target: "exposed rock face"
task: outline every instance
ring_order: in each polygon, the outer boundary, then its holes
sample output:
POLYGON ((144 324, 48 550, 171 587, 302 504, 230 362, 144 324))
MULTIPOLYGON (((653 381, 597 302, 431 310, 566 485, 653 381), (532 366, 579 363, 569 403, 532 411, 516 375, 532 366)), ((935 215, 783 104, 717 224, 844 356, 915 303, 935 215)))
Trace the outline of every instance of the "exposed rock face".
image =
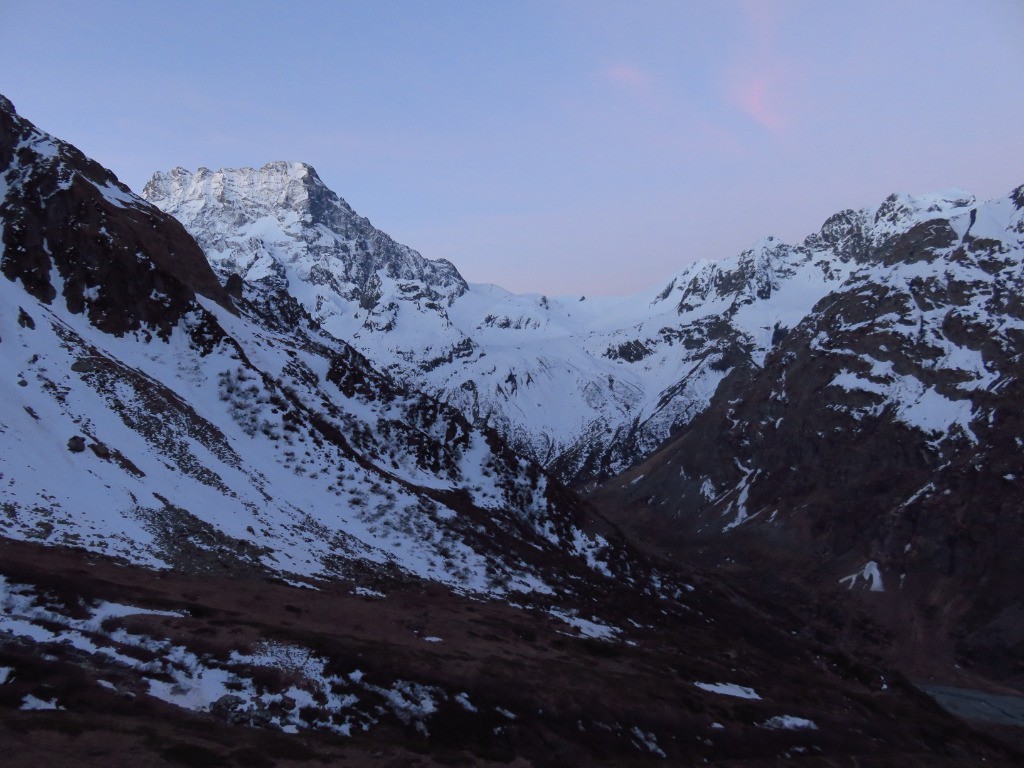
POLYGON ((979 205, 968 199, 937 202, 910 215, 907 201, 890 197, 871 219, 850 214, 832 218, 803 248, 842 245, 854 269, 755 364, 737 365, 722 382, 706 410, 654 456, 601 491, 602 504, 657 529, 662 537, 737 535, 820 559, 814 576, 869 590, 868 601, 883 615, 931 627, 918 633, 954 638, 959 661, 1007 678, 1019 677, 1024 635, 1019 607, 1024 601, 1017 546, 1024 536, 1024 423, 1020 403, 1024 402, 1024 287, 1022 213, 1018 189, 1009 198, 979 205))
POLYGON ((3 254, 0 269, 8 279, 20 281, 31 295, 48 304, 59 296, 72 313, 85 313, 99 329, 119 335, 145 327, 165 336, 189 307, 196 292, 226 304, 227 297, 199 247, 178 222, 130 192, 112 173, 82 155, 77 149, 42 132, 17 115, 8 99, 0 99, 0 180, 3 254))

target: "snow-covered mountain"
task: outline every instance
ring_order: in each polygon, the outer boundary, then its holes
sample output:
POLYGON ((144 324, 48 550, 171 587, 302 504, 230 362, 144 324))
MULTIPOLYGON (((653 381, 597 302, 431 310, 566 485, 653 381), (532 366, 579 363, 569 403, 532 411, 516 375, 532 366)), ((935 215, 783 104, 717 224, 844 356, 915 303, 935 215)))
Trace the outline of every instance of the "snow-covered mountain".
POLYGON ((311 309, 328 330, 340 332, 359 320, 358 325, 386 323, 387 306, 402 296, 411 297, 420 308, 439 312, 467 290, 467 284, 449 262, 427 260, 409 248, 399 244, 375 228, 323 184, 309 165, 276 161, 255 172, 251 169, 189 172, 179 167, 166 174, 157 173, 142 191, 145 198, 162 209, 174 208, 196 230, 205 232, 204 250, 220 272, 237 274, 246 281, 267 284, 278 290, 290 287, 296 298, 311 309))
MULTIPOLYGON (((39 131, 4 102, 0 104, 2 260, 0 339, 10 375, 3 382, 0 455, 3 465, 1 533, 8 537, 79 546, 154 566, 263 569, 293 578, 379 572, 417 575, 476 591, 553 593, 566 576, 562 555, 575 556, 583 569, 611 573, 600 553, 615 557, 604 538, 582 533, 584 508, 536 465, 510 451, 495 433, 472 425, 455 409, 393 383, 350 346, 323 332, 293 298, 269 283, 252 299, 223 289, 197 246, 176 221, 137 196, 72 147, 39 131)), ((453 271, 421 260, 383 237, 366 236, 384 271, 400 280, 430 279, 430 285, 448 284, 454 295, 466 289, 453 271)), ((352 270, 353 291, 366 290, 380 272, 352 270)), ((352 232, 366 228, 352 217, 352 232)))
MULTIPOLYGON (((638 760, 759 766, 810 753, 829 763, 941 765, 948 755, 990 765, 1019 765, 1015 754, 938 711, 900 676, 861 657, 879 644, 867 633, 839 636, 831 619, 819 620, 816 594, 799 591, 781 598, 758 580, 744 584, 641 554, 589 505, 479 422, 395 379, 321 326, 346 322, 353 302, 378 320, 392 303, 396 330, 412 318, 442 329, 461 313, 537 306, 532 318, 569 331, 579 322, 601 327, 596 309, 466 287, 446 265, 432 265, 375 233, 328 194, 323 204, 363 238, 358 263, 335 265, 333 228, 305 244, 325 248, 319 272, 309 260, 248 262, 250 280, 219 280, 186 230, 69 145, 37 130, 0 97, 0 349, 8 366, 0 398, 0 734, 14 768, 42 765, 467 765, 632 764, 638 760)), ((594 336, 590 377, 598 364, 640 365, 648 358, 614 317, 594 336)), ((482 327, 496 339, 532 323, 485 313, 482 327)), ((538 334, 559 367, 559 344, 570 350, 572 332, 538 334)), ((729 350, 712 345, 702 360, 721 377, 729 350)), ((239 226, 276 228, 273 207, 239 226)), ((389 338, 371 319, 363 331, 411 344, 412 329, 389 338)), ((299 202, 308 179, 284 198, 311 212, 321 203, 299 202)), ((507 399, 538 384, 505 380, 507 399)), ((537 361, 512 341, 507 359, 537 361)), ((403 348, 382 346, 397 371, 403 348)), ((278 170, 301 181, 307 169, 291 166, 278 170)), ((657 355, 680 346, 669 333, 657 355)), ((553 411, 574 389, 543 405, 553 411)))
POLYGON ((602 506, 665 541, 696 536, 740 536, 763 551, 769 546, 816 578, 863 590, 873 611, 922 653, 955 655, 959 663, 1019 681, 1024 625, 1020 609, 1024 596, 1017 545, 1024 536, 1024 239, 1024 190, 1021 186, 1005 198, 982 202, 960 192, 915 198, 893 195, 874 211, 840 213, 801 245, 763 251, 763 299, 739 310, 730 322, 761 305, 800 308, 763 328, 767 343, 742 352, 706 407, 688 428, 635 468, 603 487, 602 506))
MULTIPOLYGON (((1023 633, 1010 608, 1021 596, 1011 575, 1015 562, 1000 542, 1019 540, 1022 461, 1019 378, 1024 329, 1021 191, 986 202, 960 190, 917 196, 893 194, 876 207, 839 212, 797 246, 766 237, 735 258, 693 264, 650 291, 623 298, 521 296, 448 277, 428 294, 429 261, 403 250, 418 265, 400 279, 387 260, 353 248, 346 232, 291 201, 322 196, 347 211, 307 166, 275 164, 256 170, 157 174, 145 195, 181 220, 207 252, 223 279, 256 256, 288 267, 288 288, 334 336, 347 340, 394 375, 452 405, 476 424, 491 424, 516 447, 571 483, 609 481, 597 498, 627 528, 639 521, 663 537, 766 527, 770 540, 827 556, 827 578, 847 578, 856 584, 906 584, 916 616, 979 582, 997 582, 988 609, 967 600, 938 630, 970 634, 975 657, 1023 633), (348 282, 332 295, 329 281, 308 282, 313 263, 340 276, 372 268, 375 304, 347 299, 348 282), (987 499, 984 513, 962 513, 978 496, 987 499), (330 246, 311 252, 309 241, 330 246)), ((454 275, 446 261, 434 267, 454 275)))
MULTIPOLYGON (((713 281, 720 269, 707 263, 686 271, 667 287, 624 299, 514 295, 494 285, 467 285, 448 262, 427 260, 374 229, 324 186, 310 166, 277 162, 260 168, 158 172, 142 192, 144 197, 186 224, 225 281, 234 273, 254 285, 287 290, 316 318, 325 331, 352 344, 386 371, 456 407, 475 422, 491 424, 516 447, 571 481, 609 475, 632 464, 700 410, 724 374, 723 356, 731 345, 703 307, 688 314, 681 310, 675 285, 713 281)), ((738 269, 750 271, 758 255, 745 254, 738 269)))

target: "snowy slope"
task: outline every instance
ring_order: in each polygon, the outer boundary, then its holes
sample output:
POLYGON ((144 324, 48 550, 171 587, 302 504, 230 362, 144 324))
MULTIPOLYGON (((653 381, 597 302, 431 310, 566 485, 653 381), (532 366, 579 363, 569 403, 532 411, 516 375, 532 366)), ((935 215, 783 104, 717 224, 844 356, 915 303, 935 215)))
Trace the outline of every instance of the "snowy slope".
MULTIPOLYGON (((892 198, 876 221, 863 211, 796 249, 765 240, 734 262, 693 266, 657 292, 601 302, 514 296, 491 286, 466 286, 453 270, 392 243, 314 183, 308 167, 280 165, 268 208, 233 212, 244 238, 226 237, 220 254, 248 279, 220 281, 186 230, 68 145, 35 129, 0 97, 0 349, 8 366, 0 391, 0 734, 10 731, 17 765, 166 763, 247 764, 281 758, 334 763, 619 763, 656 758, 680 764, 770 760, 814 751, 824 760, 935 764, 951 754, 1011 766, 1014 757, 925 706, 905 681, 873 668, 846 648, 811 593, 772 594, 774 582, 739 585, 667 563, 655 568, 589 506, 483 424, 495 423, 569 474, 593 476, 633 460, 670 427, 688 421, 710 470, 662 456, 651 477, 664 472, 715 497, 717 519, 742 531, 764 519, 765 478, 792 477, 762 444, 779 372, 799 358, 820 374, 793 376, 783 423, 805 411, 860 418, 882 436, 898 424, 927 439, 967 487, 973 450, 987 462, 986 481, 1012 482, 1020 422, 1019 362, 1020 274, 1021 197, 956 213, 947 231, 927 217, 968 204, 892 198), (865 358, 864 323, 878 330, 878 351, 916 342, 917 368, 906 354, 865 358), (990 400, 936 419, 928 397, 962 400, 958 392, 990 400), (860 394, 804 408, 821 377, 830 391, 860 394), (383 372, 342 337, 350 336, 402 378, 383 372), (416 390, 419 381, 474 416, 416 390), (929 349, 955 372, 936 374, 929 349), (265 250, 247 262, 252 238, 265 250)), ((843 571, 842 585, 888 596, 892 563, 880 555, 843 571)), ((938 473, 934 489, 917 484, 908 505, 954 487, 938 473)), ((255 186, 237 179, 208 187, 227 199, 255 186)), ((635 474, 627 478, 645 502, 660 490, 635 474)), ((1013 546, 1021 533, 1004 526, 999 532, 1013 546)), ((996 577, 983 590, 1003 600, 996 577)), ((815 441, 785 440, 798 451, 815 441)))
MULTIPOLYGON (((919 196, 892 194, 876 207, 837 213, 796 246, 766 237, 733 259, 693 264, 653 290, 622 298, 520 296, 488 285, 470 285, 432 302, 417 297, 424 287, 390 279, 387 265, 377 268, 380 302, 368 308, 308 301, 304 282, 287 286, 330 333, 347 340, 387 371, 459 409, 472 423, 493 425, 510 443, 571 483, 605 482, 595 499, 620 523, 663 544, 699 535, 748 533, 813 558, 815 578, 882 596, 901 586, 905 610, 937 637, 957 637, 959 652, 1005 676, 1014 663, 1004 649, 1024 639, 1024 629, 1011 608, 1022 599, 1011 542, 1020 540, 1021 477, 1024 323, 1024 194, 1018 189, 1005 198, 982 202, 960 189, 919 196), (351 322, 339 321, 338 306, 348 307, 351 322)), ((213 256, 214 267, 229 277, 210 246, 233 231, 227 208, 259 209, 263 202, 238 196, 226 207, 213 196, 175 190, 160 199, 213 256)), ((277 239, 282 263, 305 263, 303 238, 277 239)), ((268 169, 218 172, 261 179, 268 169)), ((347 273, 350 254, 338 253, 334 269, 347 273)), ((253 180, 244 190, 274 188, 253 180)))

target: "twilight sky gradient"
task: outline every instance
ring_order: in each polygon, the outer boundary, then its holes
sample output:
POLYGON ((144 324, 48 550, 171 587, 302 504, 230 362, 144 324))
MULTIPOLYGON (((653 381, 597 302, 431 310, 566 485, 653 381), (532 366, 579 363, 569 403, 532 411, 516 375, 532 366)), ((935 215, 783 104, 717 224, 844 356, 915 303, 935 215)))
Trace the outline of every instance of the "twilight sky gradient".
POLYGON ((777 0, 637 1, 366 0, 362 2, 104 2, 0 0, 0 88, 22 115, 107 165, 137 192, 156 169, 259 165, 276 159, 303 160, 372 223, 430 258, 449 258, 471 282, 494 282, 517 292, 624 294, 652 286, 695 259, 732 256, 766 233, 797 242, 838 209, 878 204, 891 191, 924 192, 960 186, 982 197, 1001 196, 1024 181, 1024 4, 1018 0, 777 0))

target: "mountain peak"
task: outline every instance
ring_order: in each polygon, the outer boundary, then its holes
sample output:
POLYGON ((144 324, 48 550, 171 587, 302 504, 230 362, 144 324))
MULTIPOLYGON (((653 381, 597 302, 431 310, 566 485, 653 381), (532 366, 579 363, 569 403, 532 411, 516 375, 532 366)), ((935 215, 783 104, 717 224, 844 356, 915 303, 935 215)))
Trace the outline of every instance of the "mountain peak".
POLYGON ((977 205, 977 201, 974 195, 960 189, 950 189, 942 191, 914 196, 906 193, 895 193, 890 195, 879 205, 874 214, 875 225, 883 232, 890 228, 903 228, 932 219, 943 218, 950 219, 977 205))
POLYGON ((327 189, 312 166, 301 162, 273 161, 257 169, 252 167, 211 169, 201 166, 194 172, 179 166, 168 172, 156 172, 143 189, 142 195, 155 204, 173 205, 180 202, 188 202, 194 207, 197 202, 205 203, 215 199, 220 206, 229 205, 239 214, 250 214, 254 219, 266 215, 275 215, 283 209, 306 215, 312 215, 310 200, 320 197, 328 198, 327 203, 336 203, 346 214, 355 215, 350 206, 327 189))
POLYGON ((145 199, 179 219, 196 238, 216 270, 224 276, 234 273, 251 283, 260 282, 280 290, 306 285, 310 288, 299 299, 321 322, 365 322, 359 310, 371 311, 380 304, 389 305, 388 292, 401 289, 440 306, 469 290, 465 281, 452 264, 443 260, 429 260, 377 229, 323 183, 313 167, 303 162, 273 161, 258 168, 182 169, 156 173, 141 193, 145 199))

